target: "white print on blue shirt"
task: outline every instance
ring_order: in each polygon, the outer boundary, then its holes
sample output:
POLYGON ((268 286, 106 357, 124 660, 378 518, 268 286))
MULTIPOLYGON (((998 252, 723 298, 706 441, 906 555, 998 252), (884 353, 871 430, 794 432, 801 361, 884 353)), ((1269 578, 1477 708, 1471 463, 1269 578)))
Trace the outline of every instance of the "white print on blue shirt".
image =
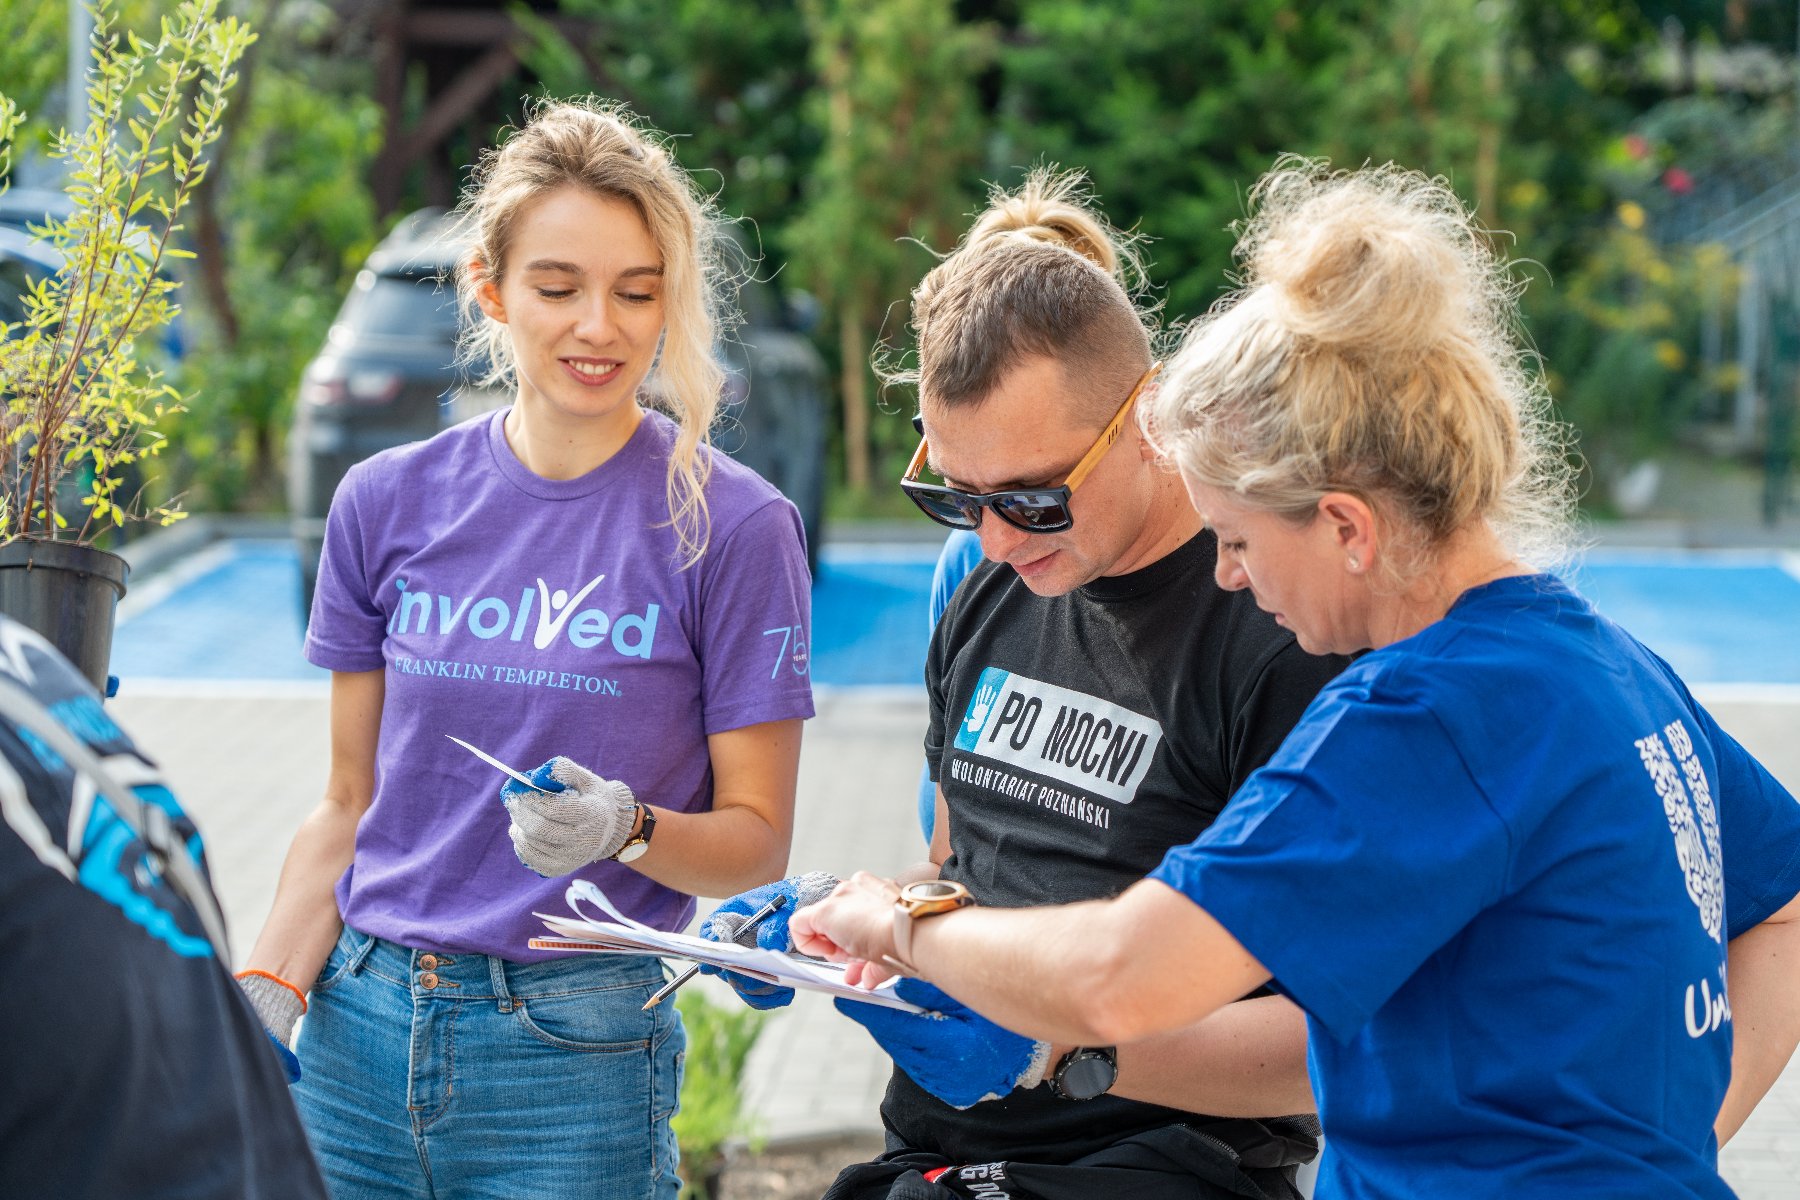
POLYGON ((1118 803, 1129 804, 1147 774, 1162 737, 1160 725, 1152 719, 1093 696, 990 667, 983 670, 954 740, 955 749, 1017 767, 1118 803))
POLYGON ((1685 725, 1678 719, 1664 727, 1668 745, 1655 733, 1634 742, 1659 796, 1674 838, 1678 862, 1683 872, 1687 893, 1699 910, 1702 926, 1714 941, 1723 944, 1723 899, 1722 854, 1718 819, 1708 782, 1685 725), (1680 763, 1679 772, 1670 756, 1669 746, 1680 763))
POLYGON ((390 620, 387 632, 445 636, 464 629, 478 639, 491 640, 505 635, 510 642, 521 642, 536 607, 536 618, 531 643, 536 650, 548 649, 563 636, 576 648, 592 648, 609 640, 617 654, 649 660, 652 656, 660 607, 650 603, 641 614, 625 614, 615 618, 598 608, 578 608, 605 576, 601 573, 571 594, 560 587, 552 591, 542 578, 522 588, 515 608, 499 597, 461 598, 410 588, 406 578, 394 581, 402 596, 390 620))
POLYGON ((1708 980, 1702 979, 1698 987, 1691 984, 1686 987, 1684 1017, 1688 1036, 1697 1039, 1717 1030, 1730 1020, 1732 1015, 1728 997, 1725 969, 1722 964, 1719 970, 1719 985, 1715 993, 1708 980))

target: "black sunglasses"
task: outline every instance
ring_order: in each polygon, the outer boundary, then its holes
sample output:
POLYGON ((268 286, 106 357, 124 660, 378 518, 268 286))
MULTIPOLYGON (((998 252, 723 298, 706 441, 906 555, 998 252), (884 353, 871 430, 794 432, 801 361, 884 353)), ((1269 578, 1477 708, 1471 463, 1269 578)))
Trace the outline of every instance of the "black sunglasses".
POLYGON ((912 420, 922 439, 899 486, 930 519, 951 528, 972 530, 979 526, 984 509, 991 508, 1008 524, 1030 533, 1051 533, 1069 530, 1074 523, 1070 505, 1072 495, 1122 433, 1125 422, 1144 386, 1157 372, 1161 363, 1156 363, 1141 377, 1115 415, 1061 485, 1045 488, 1015 489, 979 494, 917 480, 928 455, 928 443, 923 439, 922 418, 916 414, 912 420))

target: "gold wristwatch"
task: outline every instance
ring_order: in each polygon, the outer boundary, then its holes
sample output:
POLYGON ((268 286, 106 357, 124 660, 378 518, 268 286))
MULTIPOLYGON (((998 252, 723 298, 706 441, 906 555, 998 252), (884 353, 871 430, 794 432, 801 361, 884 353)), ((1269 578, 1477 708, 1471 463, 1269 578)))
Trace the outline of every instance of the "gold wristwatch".
POLYGON ((917 920, 974 904, 974 900, 968 889, 960 883, 941 879, 911 883, 901 889, 900 896, 894 907, 894 941, 899 962, 911 973, 913 924, 917 920))

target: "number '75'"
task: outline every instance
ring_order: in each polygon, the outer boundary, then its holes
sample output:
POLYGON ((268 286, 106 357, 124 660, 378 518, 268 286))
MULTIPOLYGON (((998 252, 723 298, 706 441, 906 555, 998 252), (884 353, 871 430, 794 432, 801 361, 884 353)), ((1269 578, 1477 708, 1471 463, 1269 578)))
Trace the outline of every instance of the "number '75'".
POLYGON ((762 631, 765 638, 780 634, 783 639, 781 646, 778 650, 771 671, 771 680, 777 677, 783 662, 788 656, 790 645, 793 651, 792 668, 795 674, 807 674, 808 665, 802 625, 795 625, 762 631))

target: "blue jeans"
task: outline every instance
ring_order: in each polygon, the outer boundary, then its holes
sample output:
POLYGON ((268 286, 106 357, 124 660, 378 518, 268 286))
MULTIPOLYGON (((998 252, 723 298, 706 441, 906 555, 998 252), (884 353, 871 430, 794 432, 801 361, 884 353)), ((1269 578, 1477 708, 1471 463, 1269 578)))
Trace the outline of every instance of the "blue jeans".
POLYGON ((305 1074, 293 1093, 334 1200, 424 1196, 438 1200, 589 1200, 674 1200, 679 1190, 676 1142, 669 1123, 678 1103, 685 1037, 673 1002, 642 1013, 639 1008, 664 978, 659 959, 588 954, 534 964, 518 964, 475 954, 429 955, 346 928, 315 985, 296 1048, 305 1074))

